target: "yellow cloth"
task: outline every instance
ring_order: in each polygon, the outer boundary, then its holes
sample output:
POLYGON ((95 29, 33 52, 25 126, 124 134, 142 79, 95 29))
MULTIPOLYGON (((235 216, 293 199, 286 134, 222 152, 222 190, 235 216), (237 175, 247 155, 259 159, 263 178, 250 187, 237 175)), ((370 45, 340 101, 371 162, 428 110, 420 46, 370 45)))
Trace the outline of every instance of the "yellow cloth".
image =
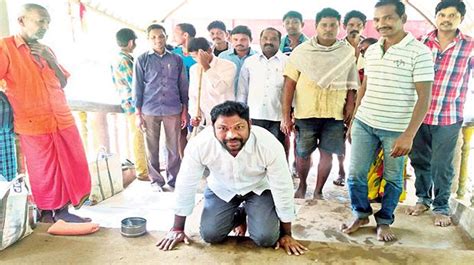
POLYGON ((145 150, 144 137, 142 133, 136 126, 136 119, 135 114, 124 114, 128 116, 127 117, 128 126, 131 139, 132 137, 133 152, 135 164, 135 167, 138 178, 143 179, 148 179, 148 172, 146 155, 145 150))
POLYGON ((337 120, 343 120, 343 110, 347 94, 347 90, 342 90, 322 89, 308 76, 298 71, 294 65, 287 63, 284 71, 284 75, 297 82, 295 94, 295 110, 294 114, 296 119, 315 118, 334 118, 337 120))
MULTIPOLYGON (((371 166, 368 175, 368 196, 369 200, 373 200, 379 197, 382 197, 384 193, 384 188, 387 182, 383 178, 383 151, 381 148, 377 156, 371 166)), ((400 196, 399 201, 402 202, 406 199, 406 183, 407 175, 406 170, 407 162, 407 158, 405 157, 403 176, 404 183, 403 186, 402 193, 400 196)))

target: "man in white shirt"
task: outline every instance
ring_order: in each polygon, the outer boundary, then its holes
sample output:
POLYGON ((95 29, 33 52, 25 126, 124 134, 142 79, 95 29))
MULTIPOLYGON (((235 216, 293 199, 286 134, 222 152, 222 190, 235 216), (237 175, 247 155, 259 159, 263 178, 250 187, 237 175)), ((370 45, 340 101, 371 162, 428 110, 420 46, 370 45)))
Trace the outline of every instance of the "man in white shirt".
POLYGON ((252 120, 252 125, 256 125, 265 128, 270 132, 284 145, 285 136, 280 129, 280 124, 282 113, 281 101, 284 82, 283 71, 287 58, 279 49, 281 37, 281 33, 274 28, 269 27, 263 30, 260 35, 260 45, 262 51, 248 58, 244 63, 240 72, 237 94, 237 101, 247 103, 250 109, 250 117, 252 120))
POLYGON ((231 62, 227 60, 221 59, 213 55, 212 50, 208 42, 205 38, 194 38, 189 41, 188 46, 188 51, 193 58, 198 62, 190 68, 189 108, 188 108, 191 119, 191 125, 195 127, 200 126, 207 126, 211 125, 211 120, 210 113, 212 108, 218 104, 222 103, 227 100, 234 100, 234 79, 236 71, 236 66, 231 62), (202 78, 201 82, 200 101, 199 107, 197 104, 199 93, 199 79, 202 78))
POLYGON ((205 167, 209 168, 208 186, 204 193, 204 208, 202 213, 200 230, 202 239, 209 243, 219 243, 225 240, 232 229, 240 224, 236 221, 235 214, 241 203, 245 202, 245 210, 248 215, 249 233, 251 239, 259 246, 267 247, 274 246, 277 250, 280 246, 289 254, 299 255, 304 253, 307 249, 291 237, 291 223, 295 218, 292 180, 287 165, 283 148, 269 132, 257 126, 251 127, 249 119, 249 109, 245 104, 231 101, 227 101, 214 107, 211 112, 213 126, 205 129, 188 143, 175 191, 176 195, 175 218, 173 227, 158 245, 161 250, 171 250, 179 242, 189 243, 189 239, 184 232, 186 217, 192 213, 195 201, 195 195, 205 167))

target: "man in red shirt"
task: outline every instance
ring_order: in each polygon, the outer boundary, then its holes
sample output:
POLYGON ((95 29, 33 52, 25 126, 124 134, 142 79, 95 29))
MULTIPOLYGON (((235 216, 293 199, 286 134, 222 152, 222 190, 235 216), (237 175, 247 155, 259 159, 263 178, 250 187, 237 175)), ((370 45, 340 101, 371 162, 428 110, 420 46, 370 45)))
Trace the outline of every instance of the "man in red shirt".
POLYGON ((6 94, 12 106, 14 114, 14 130, 19 135, 21 147, 26 159, 26 163, 33 196, 36 203, 42 214, 42 221, 53 222, 61 219, 68 222, 85 222, 91 220, 68 213, 69 203, 78 209, 88 197, 91 189, 90 177, 87 161, 81 140, 71 112, 68 106, 63 88, 67 85, 68 72, 60 66, 50 48, 38 42, 45 34, 49 27, 50 15, 44 7, 36 4, 24 4, 18 19, 20 30, 20 34, 0 39, 0 79, 4 79, 7 84, 6 94))
POLYGON ((415 216, 419 215, 433 207, 434 219, 434 225, 443 227, 449 226, 451 222, 449 203, 449 199, 451 192, 451 185, 454 174, 453 161, 458 137, 463 121, 463 110, 469 81, 474 65, 474 40, 470 37, 463 34, 458 28, 464 18, 466 11, 465 4, 460 0, 443 0, 436 7, 436 29, 425 36, 420 40, 431 49, 435 66, 435 77, 432 89, 432 98, 430 107, 423 122, 414 139, 412 151, 410 155, 411 163, 415 170, 416 179, 415 183, 416 193, 418 200, 416 205, 408 209, 407 213, 415 216))

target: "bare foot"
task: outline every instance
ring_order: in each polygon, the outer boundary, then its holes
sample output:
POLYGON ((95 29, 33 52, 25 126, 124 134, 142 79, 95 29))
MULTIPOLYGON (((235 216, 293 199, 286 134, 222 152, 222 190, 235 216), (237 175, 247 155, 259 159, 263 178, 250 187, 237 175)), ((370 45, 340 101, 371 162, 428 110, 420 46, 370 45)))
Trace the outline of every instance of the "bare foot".
POLYGON ((429 207, 421 203, 418 203, 414 206, 409 206, 405 212, 407 215, 418 216, 427 211, 430 209, 429 207))
POLYGON ((435 214, 434 217, 434 224, 435 226, 446 227, 451 225, 452 224, 452 220, 450 216, 439 214, 435 214))
POLYGON ((360 227, 369 223, 369 219, 368 218, 364 218, 360 219, 356 218, 349 226, 345 224, 342 224, 340 228, 343 233, 350 234, 358 230, 360 227))
POLYGON ((305 197, 306 192, 306 188, 303 188, 299 187, 295 193, 294 196, 294 198, 304 199, 305 197))
POLYGON ((238 207, 238 208, 234 215, 234 221, 236 225, 233 230, 235 236, 245 236, 245 234, 247 230, 247 217, 244 206, 242 205, 238 207))
POLYGON ((244 237, 247 230, 247 226, 245 222, 244 224, 242 224, 238 226, 236 226, 233 230, 235 236, 237 236, 244 237))
POLYGON ((48 210, 41 210, 41 215, 39 219, 39 222, 44 223, 53 223, 55 222, 53 216, 52 211, 48 210))
POLYGON ((320 200, 324 200, 324 198, 323 194, 315 191, 313 197, 313 199, 320 200))
POLYGON ((344 186, 345 184, 345 175, 339 175, 339 177, 335 180, 333 182, 334 185, 339 186, 344 186))
POLYGON ((83 218, 73 214, 69 213, 67 207, 66 207, 63 209, 55 211, 54 220, 56 221, 61 219, 62 220, 66 222, 75 223, 84 223, 91 222, 91 219, 89 218, 83 218))
POLYGON ((388 225, 377 225, 376 231, 377 233, 377 240, 382 241, 388 242, 391 241, 396 240, 396 236, 395 235, 390 228, 390 226, 388 225))

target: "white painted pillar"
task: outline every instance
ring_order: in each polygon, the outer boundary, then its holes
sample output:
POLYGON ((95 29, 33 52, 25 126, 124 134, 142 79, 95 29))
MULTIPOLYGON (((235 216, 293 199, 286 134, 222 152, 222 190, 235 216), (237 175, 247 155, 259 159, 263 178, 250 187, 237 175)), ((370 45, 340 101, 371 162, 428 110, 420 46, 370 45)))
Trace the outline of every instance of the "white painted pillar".
POLYGON ((7 6, 7 0, 0 0, 0 37, 5 37, 9 35, 10 35, 9 24, 9 20, 7 6))

